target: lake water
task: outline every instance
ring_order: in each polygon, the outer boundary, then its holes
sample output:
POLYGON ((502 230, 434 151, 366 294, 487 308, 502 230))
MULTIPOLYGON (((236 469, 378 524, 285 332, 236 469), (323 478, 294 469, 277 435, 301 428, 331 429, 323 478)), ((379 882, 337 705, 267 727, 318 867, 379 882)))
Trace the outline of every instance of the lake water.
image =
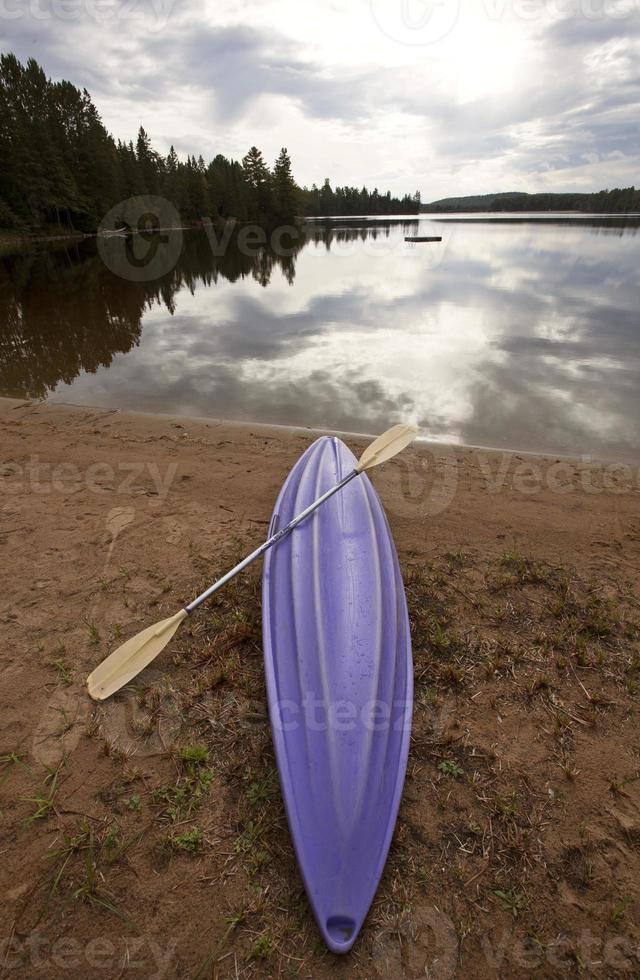
POLYGON ((548 452, 640 459, 640 218, 589 217, 472 215, 441 219, 314 222, 284 256, 268 248, 240 248, 234 239, 217 256, 205 232, 171 233, 155 239, 111 240, 100 256, 93 241, 0 258, 0 394, 87 405, 374 433, 401 419, 415 421, 438 441, 548 452), (442 243, 407 244, 404 237, 441 234, 442 243))

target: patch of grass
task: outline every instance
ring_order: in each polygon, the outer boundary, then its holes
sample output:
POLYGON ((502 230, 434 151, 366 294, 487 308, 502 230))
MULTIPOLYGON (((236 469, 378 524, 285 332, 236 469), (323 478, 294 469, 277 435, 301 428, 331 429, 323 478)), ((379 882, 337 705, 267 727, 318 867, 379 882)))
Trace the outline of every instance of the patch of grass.
POLYGON ((521 585, 528 584, 538 584, 547 583, 552 580, 552 571, 539 562, 522 556, 514 551, 507 551, 501 556, 499 564, 513 575, 517 583, 521 585))
POLYGON ((465 676, 464 668, 455 666, 452 664, 445 664, 439 672, 438 678, 441 683, 447 687, 458 687, 463 684, 465 676))
POLYGON ((153 799, 157 802, 165 803, 165 815, 173 822, 188 818, 193 811, 198 807, 208 792, 215 773, 209 769, 205 768, 205 761, 208 757, 208 750, 200 746, 195 746, 188 750, 183 750, 196 757, 198 761, 193 758, 184 763, 184 771, 179 777, 175 784, 169 784, 158 788, 153 791, 153 799))
POLYGON ((616 902, 612 909, 610 916, 611 922, 615 924, 624 919, 626 912, 626 908, 629 902, 628 898, 622 898, 616 902))
POLYGON ((275 770, 271 770, 262 779, 251 781, 247 787, 245 795, 250 806, 255 807, 272 800, 277 794, 277 775, 275 770))
POLYGON ((102 847, 105 857, 109 862, 113 862, 122 851, 122 841, 120 835, 120 828, 114 822, 107 830, 102 841, 102 847))
POLYGON ((174 850, 178 850, 189 853, 195 853, 200 850, 203 842, 203 833, 200 828, 196 827, 188 831, 175 835, 169 836, 169 844, 174 850))
POLYGON ((464 770, 459 766, 455 760, 444 760, 439 763, 437 767, 440 772, 447 776, 450 776, 454 778, 458 778, 464 774, 464 770))
POLYGON ((117 825, 109 826, 100 843, 87 819, 81 822, 76 833, 72 834, 65 832, 62 846, 49 854, 48 857, 58 862, 48 888, 46 899, 40 917, 45 913, 55 893, 60 891, 65 882, 72 887, 71 896, 75 901, 84 901, 98 909, 110 912, 135 930, 134 924, 117 906, 113 896, 104 885, 104 874, 101 866, 114 863, 134 841, 138 841, 142 835, 137 835, 127 841, 121 841, 117 825))
POLYGON ((86 720, 84 731, 85 735, 89 738, 93 738, 97 736, 100 730, 100 725, 98 711, 93 711, 86 720))
POLYGON ((268 928, 255 939, 251 949, 251 958, 266 959, 270 957, 274 949, 274 940, 272 934, 268 928))
POLYGON ((87 629, 89 638, 89 643, 92 645, 97 645, 100 641, 100 634, 97 626, 94 621, 89 619, 86 616, 83 620, 87 629))
POLYGON ((85 901, 97 908, 110 912, 126 923, 131 924, 127 916, 122 913, 115 903, 114 897, 102 884, 102 876, 99 870, 99 854, 96 850, 93 834, 90 830, 87 840, 82 846, 82 852, 84 872, 84 879, 73 893, 73 898, 85 901))
POLYGON ((247 913, 246 909, 243 909, 230 916, 226 917, 227 929, 223 938, 225 939, 241 925, 245 922, 247 913))
POLYGON ((222 937, 214 949, 205 959, 194 976, 192 980, 204 980, 212 975, 211 970, 213 963, 230 938, 236 931, 246 920, 249 910, 247 906, 232 915, 226 917, 225 920, 227 927, 222 937))
POLYGON ((38 795, 33 797, 23 798, 23 802, 28 802, 35 805, 35 809, 33 813, 25 819, 25 823, 29 824, 37 820, 45 819, 54 811, 56 791, 57 793, 59 774, 63 764, 62 761, 56 768, 47 768, 47 774, 45 778, 42 792, 38 795))
POLYGON ((105 739, 103 743, 103 751, 105 755, 119 762, 125 762, 129 757, 130 753, 124 747, 119 745, 116 739, 105 739))
POLYGON ((506 795, 499 793, 495 793, 491 800, 491 809, 496 815, 508 820, 512 818, 518 814, 519 810, 517 794, 513 791, 506 795))
POLYGON ((265 828, 261 825, 253 821, 249 821, 234 843, 234 852, 246 862, 248 872, 253 875, 269 860, 269 853, 264 846, 265 828))
POLYGON ((493 893, 498 899, 502 910, 511 913, 515 919, 525 912, 528 904, 524 895, 510 890, 508 891, 497 889, 493 893))
POLYGON ((206 764, 209 760, 209 751, 206 746, 199 744, 196 744, 182 749, 180 755, 181 760, 185 763, 197 766, 206 764))
POLYGON ((581 770, 575 767, 571 761, 565 757, 558 764, 561 770, 564 774, 567 780, 572 781, 580 774, 581 770))
POLYGON ((594 881, 595 871, 593 862, 589 857, 588 851, 583 846, 573 845, 566 848, 562 856, 562 873, 573 887, 582 890, 590 887, 594 881))
POLYGON ((415 695, 417 695, 415 699, 419 707, 424 708, 431 708, 438 702, 438 693, 436 688, 432 686, 428 686, 415 695))
POLYGON ((634 781, 634 777, 630 777, 621 779, 614 775, 609 781, 608 788, 610 793, 615 796, 620 796, 627 795, 625 791, 625 786, 634 781))
POLYGON ((237 854, 245 853, 255 847, 260 841, 263 833, 263 829, 253 821, 249 821, 237 839, 234 845, 234 849, 237 854))
POLYGON ((73 682, 72 677, 72 669, 61 659, 56 659, 49 662, 52 667, 57 671, 58 681, 66 686, 70 686, 73 682))
POLYGON ((18 767, 24 768, 28 773, 32 772, 29 768, 18 754, 14 752, 10 752, 2 755, 0 755, 0 786, 14 769, 18 767))
POLYGON ((454 551, 447 552, 443 555, 451 568, 462 568, 468 562, 468 555, 460 548, 454 551))
POLYGON ((606 638, 614 632, 620 621, 619 611, 615 603, 610 599, 604 599, 593 594, 587 598, 584 608, 581 627, 584 632, 591 636, 599 638, 606 638))
POLYGON ((76 716, 71 719, 66 711, 63 707, 57 707, 56 710, 60 714, 62 721, 61 727, 57 734, 57 738, 62 738, 66 733, 72 729, 77 719, 78 711, 76 711, 76 716))
POLYGON ((432 647, 438 652, 442 654, 447 652, 456 646, 456 642, 455 638, 447 629, 445 625, 440 622, 436 621, 433 625, 429 635, 429 641, 432 647))

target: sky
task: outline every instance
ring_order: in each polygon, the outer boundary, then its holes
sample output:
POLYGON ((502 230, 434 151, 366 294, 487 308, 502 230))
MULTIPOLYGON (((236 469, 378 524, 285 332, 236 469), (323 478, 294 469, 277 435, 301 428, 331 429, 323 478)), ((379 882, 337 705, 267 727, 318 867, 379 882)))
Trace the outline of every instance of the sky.
POLYGON ((271 163, 283 145, 289 149, 297 182, 310 186, 330 177, 333 184, 365 185, 400 194, 420 190, 424 202, 447 196, 505 191, 586 191, 640 183, 640 0, 0 0, 0 52, 13 51, 22 61, 34 56, 52 79, 65 78, 89 90, 106 126, 116 138, 132 139, 142 123, 157 150, 165 154, 172 143, 181 156, 201 153, 207 161, 219 152, 238 159, 255 143, 271 163))

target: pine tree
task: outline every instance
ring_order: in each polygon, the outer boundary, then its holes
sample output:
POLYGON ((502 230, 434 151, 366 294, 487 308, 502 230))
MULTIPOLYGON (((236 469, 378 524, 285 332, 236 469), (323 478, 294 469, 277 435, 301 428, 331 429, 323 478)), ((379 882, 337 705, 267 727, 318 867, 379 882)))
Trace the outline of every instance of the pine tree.
POLYGON ((322 215, 329 215, 334 213, 334 195, 330 183, 330 179, 327 177, 320 192, 320 210, 322 215))
POLYGON ((284 146, 274 164, 273 173, 273 186, 275 210, 279 221, 290 222, 294 220, 298 207, 298 197, 297 188, 292 173, 291 161, 287 150, 284 146))
POLYGON ((159 185, 159 158, 156 152, 152 149, 149 137, 142 125, 139 129, 136 146, 136 157, 138 164, 144 194, 157 194, 159 185))
POLYGON ((269 172, 261 152, 257 147, 253 146, 242 160, 242 164, 245 175, 245 179, 250 187, 257 189, 261 187, 269 182, 269 172))
POLYGON ((271 177, 261 152, 257 147, 253 146, 242 160, 242 165, 244 180, 249 193, 245 190, 247 216, 249 220, 255 221, 261 224, 268 224, 272 222, 274 214, 273 199, 271 184, 271 177))

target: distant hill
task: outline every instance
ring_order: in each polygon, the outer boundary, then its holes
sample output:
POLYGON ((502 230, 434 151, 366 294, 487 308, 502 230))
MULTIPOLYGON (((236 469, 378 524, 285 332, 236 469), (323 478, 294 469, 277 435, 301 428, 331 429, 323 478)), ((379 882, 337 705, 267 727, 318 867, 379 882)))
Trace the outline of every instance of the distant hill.
POLYGON ((591 193, 544 193, 530 194, 522 192, 503 192, 491 194, 451 197, 423 204, 420 210, 425 213, 442 212, 482 212, 547 211, 615 212, 640 211, 640 191, 633 186, 628 188, 619 188, 591 193))

